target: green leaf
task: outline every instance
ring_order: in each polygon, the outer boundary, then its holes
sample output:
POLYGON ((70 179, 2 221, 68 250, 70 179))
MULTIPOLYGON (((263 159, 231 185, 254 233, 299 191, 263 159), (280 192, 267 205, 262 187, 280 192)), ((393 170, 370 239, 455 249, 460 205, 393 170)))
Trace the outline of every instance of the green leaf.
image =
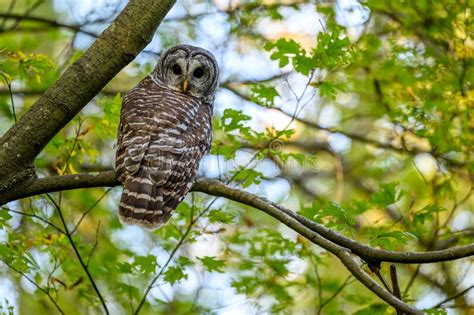
MULTIPOLYGON (((42 77, 45 73, 53 68, 54 62, 47 56, 42 54, 30 53, 25 53, 21 51, 16 51, 7 53, 7 57, 5 61, 0 62, 0 72, 7 74, 9 72, 4 70, 9 67, 8 62, 12 65, 16 65, 17 68, 15 72, 18 73, 19 77, 25 79, 34 79, 37 83, 41 83, 42 77)), ((9 73, 11 78, 16 77, 11 69, 9 73)), ((2 54, 6 54, 3 51, 2 54)))
POLYGON ((319 91, 321 96, 324 97, 335 100, 334 99, 336 98, 337 89, 335 85, 327 82, 322 82, 324 83, 319 84, 319 91))
POLYGON ((194 262, 187 257, 185 256, 180 256, 177 262, 179 266, 184 267, 189 266, 193 266, 194 264, 194 262))
POLYGON ((234 130, 236 130, 249 129, 243 125, 243 122, 250 120, 251 118, 250 116, 243 114, 242 110, 237 110, 231 109, 227 108, 229 109, 225 109, 223 115, 221 119, 221 125, 224 131, 228 132, 234 130))
POLYGON ((147 274, 154 273, 156 269, 158 266, 156 259, 156 257, 152 255, 148 255, 146 256, 135 256, 134 259, 133 266, 139 271, 145 274, 147 274))
POLYGON ((121 108, 122 98, 118 92, 113 98, 109 97, 103 97, 98 100, 98 105, 103 109, 103 115, 91 117, 92 119, 92 125, 94 128, 94 130, 98 135, 108 137, 115 137, 117 130, 120 117, 120 112, 121 108))
POLYGON ((413 224, 418 225, 424 224, 426 222, 433 220, 435 214, 441 212, 446 211, 446 209, 436 204, 431 204, 426 206, 422 209, 414 212, 412 222, 413 220, 413 224))
POLYGON ((321 97, 325 97, 332 100, 335 100, 338 91, 344 91, 346 90, 346 86, 344 84, 340 83, 333 83, 325 81, 325 82, 315 84, 315 86, 319 88, 320 95, 321 97))
POLYGON ((219 222, 220 223, 228 224, 232 223, 235 217, 232 213, 229 212, 229 209, 214 209, 210 211, 209 211, 207 215, 208 218, 211 223, 219 222))
POLYGON ((132 273, 133 271, 133 265, 127 262, 119 262, 114 265, 115 266, 116 266, 118 272, 127 274, 128 273, 132 273))
POLYGON ((207 271, 211 272, 214 271, 221 273, 225 271, 221 268, 225 267, 225 261, 223 260, 215 259, 215 257, 205 256, 203 257, 197 257, 201 262, 207 271))
POLYGON ((0 211, 0 228, 1 228, 7 224, 7 221, 11 219, 12 217, 9 213, 6 207, 3 207, 0 211))
POLYGON ((391 231, 385 232, 380 233, 373 239, 369 242, 373 246, 379 246, 385 249, 389 249, 391 250, 395 249, 398 245, 402 245, 406 244, 410 240, 418 240, 416 236, 411 233, 407 232, 399 231, 391 231))
POLYGON ((384 208, 400 200, 404 194, 401 190, 397 190, 397 183, 388 183, 384 184, 380 184, 380 190, 372 194, 371 201, 374 204, 384 208))
POLYGON ((357 315, 385 315, 388 307, 388 305, 379 303, 375 304, 373 304, 363 309, 361 309, 355 312, 354 314, 357 315))
POLYGON ((140 297, 139 296, 140 292, 138 288, 129 284, 125 283, 118 281, 120 282, 116 282, 116 287, 119 292, 124 296, 140 297))
POLYGON ((178 266, 173 266, 168 268, 164 274, 164 280, 168 282, 173 285, 174 284, 184 279, 187 279, 188 276, 184 272, 182 267, 178 266))
POLYGON ((279 68, 286 66, 291 59, 293 67, 296 71, 304 75, 308 75, 312 69, 316 68, 317 64, 315 58, 307 54, 307 53, 298 43, 291 39, 290 40, 282 38, 272 43, 268 43, 263 47, 268 51, 272 50, 271 59, 279 61, 279 68))
POLYGON ((237 293, 245 294, 246 295, 250 295, 254 293, 258 286, 258 280, 256 277, 248 276, 243 276, 239 278, 241 279, 234 279, 231 284, 232 287, 236 289, 237 293))
POLYGON ((298 55, 302 51, 298 43, 291 39, 291 40, 284 39, 282 38, 273 43, 267 43, 264 47, 267 51, 274 50, 271 56, 271 60, 279 60, 279 67, 284 67, 289 63, 289 59, 298 55))
POLYGON ((275 272, 277 274, 281 276, 287 276, 288 274, 287 263, 288 265, 289 261, 288 259, 266 259, 265 262, 265 264, 271 267, 275 272))
POLYGON ((211 148, 211 154, 218 155, 222 156, 227 160, 235 158, 235 157, 237 150, 241 148, 241 143, 237 138, 237 137, 229 133, 226 133, 223 140, 214 140, 214 141, 211 148))
POLYGON ((259 184, 264 177, 263 173, 256 171, 253 169, 238 169, 234 171, 233 172, 233 179, 236 181, 240 182, 243 188, 246 188, 253 184, 259 184))
POLYGON ((310 57, 305 56, 304 53, 302 53, 294 58, 293 60, 293 64, 296 71, 306 76, 309 75, 310 71, 315 68, 317 67, 317 65, 314 59, 310 57))
POLYGON ((262 106, 267 107, 273 107, 274 105, 274 99, 279 96, 279 94, 276 89, 275 87, 263 85, 264 84, 255 84, 251 86, 252 100, 256 103, 262 106))
POLYGON ((333 69, 350 63, 352 57, 352 53, 349 49, 351 43, 347 36, 341 37, 342 28, 334 28, 331 33, 327 32, 318 34, 318 42, 316 47, 312 53, 312 58, 318 67, 323 68, 333 69))
POLYGON ((336 203, 322 203, 316 200, 308 207, 303 207, 300 211, 303 215, 308 217, 316 221, 316 222, 323 223, 329 227, 335 228, 339 230, 347 230, 351 231, 356 223, 354 214, 344 208, 340 205, 336 203))

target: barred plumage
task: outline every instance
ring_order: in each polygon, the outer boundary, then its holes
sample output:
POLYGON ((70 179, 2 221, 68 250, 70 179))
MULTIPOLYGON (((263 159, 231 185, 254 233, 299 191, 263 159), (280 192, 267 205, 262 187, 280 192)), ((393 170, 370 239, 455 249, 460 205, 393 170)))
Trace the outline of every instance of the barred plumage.
POLYGON ((185 45, 181 45, 170 49, 162 55, 154 72, 143 80, 124 97, 118 134, 118 147, 116 157, 116 172, 124 187, 119 206, 119 216, 122 222, 139 225, 150 228, 156 228, 169 219, 173 211, 190 190, 195 181, 200 161, 210 148, 212 137, 212 104, 217 84, 218 66, 210 53, 200 48, 185 45), (204 69, 207 74, 197 77, 196 75, 197 68, 204 69), (177 64, 181 71, 177 71, 177 64))

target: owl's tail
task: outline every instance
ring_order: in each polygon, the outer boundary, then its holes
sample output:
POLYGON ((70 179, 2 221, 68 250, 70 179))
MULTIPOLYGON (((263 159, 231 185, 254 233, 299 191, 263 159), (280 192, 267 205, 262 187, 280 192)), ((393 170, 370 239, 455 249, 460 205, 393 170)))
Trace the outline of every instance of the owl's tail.
POLYGON ((136 225, 151 229, 157 229, 164 223, 168 221, 171 215, 171 211, 165 211, 163 205, 163 195, 160 187, 157 188, 147 173, 141 168, 137 173, 132 176, 127 177, 124 182, 124 187, 119 206, 119 220, 123 223, 136 225))

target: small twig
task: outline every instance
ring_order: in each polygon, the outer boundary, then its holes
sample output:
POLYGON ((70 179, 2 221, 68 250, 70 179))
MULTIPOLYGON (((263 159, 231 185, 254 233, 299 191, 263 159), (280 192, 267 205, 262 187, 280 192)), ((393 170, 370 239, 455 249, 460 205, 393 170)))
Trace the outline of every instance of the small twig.
POLYGON ((389 292, 393 293, 391 288, 390 286, 383 276, 380 272, 380 268, 375 268, 377 269, 373 270, 374 273, 379 279, 383 285, 389 292))
POLYGON ((345 184, 344 177, 344 169, 340 154, 334 153, 333 156, 335 161, 334 162, 336 172, 336 176, 337 186, 335 200, 337 203, 341 203, 343 201, 344 197, 344 182, 345 184))
MULTIPOLYGON (((17 0, 12 0, 6 12, 8 14, 10 14, 13 10, 16 5, 17 0)), ((0 32, 4 32, 3 31, 5 28, 7 20, 5 17, 2 21, 0 28, 0 32)))
POLYGON ((52 202, 56 209, 59 215, 64 228, 66 234, 65 234, 73 249, 73 250, 79 261, 81 266, 85 272, 91 283, 93 288, 97 295, 103 307, 106 314, 110 314, 109 313, 107 306, 94 280, 82 258, 75 243, 74 242, 68 228, 60 207, 52 197, 48 193, 47 195, 48 199, 52 202))
POLYGON ((3 78, 7 86, 10 97, 12 112, 15 123, 17 122, 16 112, 13 97, 13 93, 11 87, 11 83, 3 72, 0 71, 0 74, 3 78))
POLYGON ((64 175, 67 174, 67 170, 69 166, 70 160, 73 154, 76 147, 77 143, 78 142, 82 126, 83 120, 82 121, 79 117, 79 122, 77 127, 76 134, 74 138, 72 146, 67 155, 65 163, 64 170, 60 175, 64 175))
POLYGON ((320 278, 317 262, 314 262, 314 267, 318 290, 318 299, 319 307, 317 315, 319 315, 322 310, 323 306, 322 285, 321 278, 321 276, 320 278))
POLYGON ((100 201, 114 188, 110 187, 95 201, 93 205, 92 205, 84 212, 83 213, 80 218, 71 231, 71 235, 73 235, 76 231, 83 220, 100 202, 100 201))
POLYGON ((474 285, 471 285, 471 286, 463 290, 448 297, 442 301, 431 307, 433 308, 437 308, 446 303, 459 297, 463 295, 469 291, 474 288, 474 285))
MULTIPOLYGON (((45 1, 43 0, 38 0, 38 1, 27 7, 23 14, 24 17, 28 16, 32 11, 33 11, 40 5, 45 1)), ((16 19, 14 23, 11 27, 10 30, 13 30, 17 28, 18 27, 21 20, 20 19, 16 19)))
POLYGON ((95 239, 93 246, 93 247, 87 258, 86 265, 88 267, 91 259, 97 247, 98 243, 98 239, 100 227, 100 222, 99 220, 97 226, 96 230, 95 239))
POLYGON ((54 273, 59 267, 61 265, 58 261, 57 257, 54 257, 54 265, 52 269, 48 274, 47 281, 47 289, 49 292, 50 288, 50 285, 52 277, 54 273))
POLYGON ((93 37, 97 37, 100 35, 84 30, 81 25, 70 25, 58 22, 57 21, 42 17, 22 15, 23 14, 14 14, 12 13, 8 14, 4 13, 0 13, 0 17, 4 19, 10 19, 14 20, 15 25, 8 30, 9 31, 14 30, 18 27, 19 23, 23 20, 36 22, 46 24, 52 27, 57 27, 72 30, 70 31, 80 32, 88 35, 93 37))
POLYGON ((147 287, 136 309, 133 313, 135 315, 139 314, 139 313, 145 302, 148 294, 153 287, 155 283, 161 276, 164 272, 166 268, 169 264, 180 247, 184 242, 186 238, 191 230, 195 221, 192 219, 193 214, 191 211, 191 215, 190 222, 187 227, 185 231, 176 245, 170 254, 167 260, 158 273, 152 280, 147 287))
POLYGON ((54 305, 58 311, 62 314, 66 314, 64 312, 50 294, 50 293, 39 285, 25 274, 8 263, 4 260, 0 258, 1 261, 12 270, 19 274, 23 277, 33 285, 39 290, 45 294, 54 305))
POLYGON ((327 299, 322 303, 321 304, 318 310, 317 315, 321 314, 322 311, 325 306, 327 305, 335 298, 341 293, 344 288, 355 281, 352 275, 349 275, 344 281, 340 287, 327 299))
POLYGON ((134 308, 133 303, 133 301, 131 289, 132 286, 130 280, 129 275, 127 272, 125 275, 127 280, 128 288, 127 286, 127 291, 129 302, 130 313, 132 313, 134 308))
MULTIPOLYGON (((398 280, 396 266, 392 264, 390 266, 390 274, 392 286, 392 291, 394 295, 395 296, 399 299, 402 300, 400 288, 398 280)), ((397 309, 396 308, 397 315, 404 315, 404 314, 401 310, 397 309)))
POLYGON ((461 73, 459 79, 459 88, 461 92, 461 94, 464 98, 467 95, 465 85, 465 80, 469 65, 468 62, 467 58, 463 58, 462 61, 462 66, 461 73))
POLYGON ((420 271, 420 269, 421 265, 419 263, 416 268, 406 286, 404 290, 404 295, 407 295, 408 293, 408 292, 416 279, 420 271))
POLYGON ((63 230, 53 223, 35 214, 19 211, 7 208, 4 208, 6 211, 30 217, 35 218, 47 224, 55 229, 62 234, 66 234, 65 233, 63 230))
POLYGON ((447 217, 444 222, 441 226, 442 229, 446 227, 450 222, 459 206, 463 205, 466 202, 472 197, 472 194, 470 194, 474 191, 474 187, 471 182, 471 186, 469 190, 464 197, 460 200, 456 200, 456 198, 455 197, 455 202, 447 217))

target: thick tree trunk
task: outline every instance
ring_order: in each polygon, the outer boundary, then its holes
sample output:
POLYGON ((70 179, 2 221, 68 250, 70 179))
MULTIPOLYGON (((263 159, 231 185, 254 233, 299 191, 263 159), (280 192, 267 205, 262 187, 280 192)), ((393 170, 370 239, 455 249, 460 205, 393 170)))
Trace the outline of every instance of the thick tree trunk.
POLYGON ((133 60, 136 56, 151 40, 157 28, 176 0, 131 0, 116 19, 81 57, 65 71, 63 75, 49 88, 21 118, 0 140, 0 195, 11 189, 19 189, 19 184, 34 178, 33 163, 36 157, 50 140, 125 66, 133 60))

